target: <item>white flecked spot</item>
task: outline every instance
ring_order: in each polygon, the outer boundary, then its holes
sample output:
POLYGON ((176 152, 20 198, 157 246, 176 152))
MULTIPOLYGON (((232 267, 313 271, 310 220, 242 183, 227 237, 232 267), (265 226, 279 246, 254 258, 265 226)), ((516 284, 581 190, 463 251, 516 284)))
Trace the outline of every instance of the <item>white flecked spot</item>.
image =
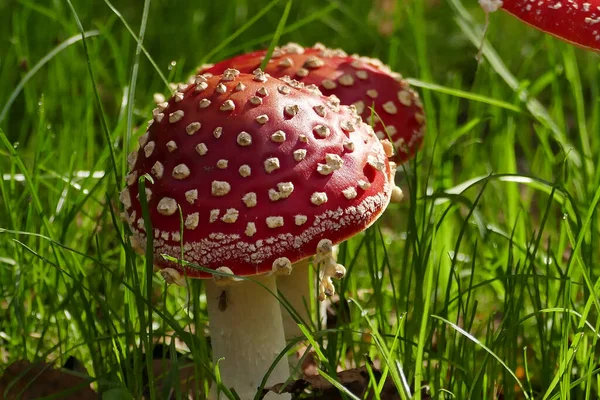
POLYGON ((154 115, 154 120, 155 118, 156 122, 160 123, 163 119, 164 118, 164 114, 162 113, 156 113, 158 114, 154 115))
POLYGON ((220 159, 219 161, 218 159, 216 166, 220 169, 226 169, 228 166, 228 160, 226 159, 220 159))
POLYGON ((353 122, 349 120, 345 120, 340 123, 340 127, 345 131, 350 132, 354 132, 355 130, 355 126, 353 122))
POLYGON ((307 217, 308 216, 299 214, 295 216, 295 224, 298 226, 300 226, 307 222, 307 217))
POLYGON ((193 205, 194 203, 198 198, 198 193, 197 189, 193 189, 185 192, 185 197, 188 202, 188 203, 193 205))
POLYGON ((188 135, 192 135, 196 132, 201 128, 201 124, 198 122, 192 122, 186 127, 186 131, 188 135))
POLYGON ((348 74, 344 74, 338 78, 338 81, 341 85, 346 86, 352 86, 354 83, 354 79, 352 75, 348 74))
POLYGON ((216 180, 212 182, 211 187, 211 195, 219 197, 227 195, 230 191, 231 187, 229 183, 225 181, 218 181, 216 180))
POLYGON ((215 91, 220 94, 224 94, 225 93, 227 89, 225 85, 221 83, 219 83, 216 87, 215 91))
MULTIPOLYGON (((152 190, 149 188, 145 188, 144 193, 145 191, 146 199, 149 202, 151 200, 152 196, 152 190)), ((139 193, 136 197, 139 199, 139 193)))
POLYGON ((177 179, 181 180, 186 178, 190 175, 190 171, 188 167, 184 164, 180 164, 173 168, 172 175, 175 179, 177 179))
POLYGON ((209 107, 211 103, 211 101, 205 98, 204 98, 200 100, 199 104, 199 108, 202 109, 209 107))
POLYGON ((328 153, 326 156, 326 164, 318 163, 317 166, 317 171, 322 175, 328 175, 339 169, 343 166, 343 161, 340 156, 336 154, 328 153))
POLYGON ((124 205, 125 209, 129 209, 132 205, 130 192, 128 188, 125 188, 124 190, 120 192, 119 198, 121 202, 124 205))
POLYGON ((324 192, 314 192, 311 196, 310 200, 312 204, 316 205, 320 205, 326 203, 328 200, 327 194, 324 192))
POLYGON ((281 182, 277 184, 277 187, 281 198, 285 198, 289 197, 294 190, 294 186, 292 182, 281 182))
POLYGON ((398 110, 396 106, 392 101, 388 101, 382 105, 383 110, 389 114, 393 115, 397 114, 398 110))
POLYGON ((284 131, 280 130, 278 130, 271 135, 271 141, 278 143, 281 143, 285 141, 286 139, 286 135, 284 131))
POLYGON ((184 93, 180 92, 176 92, 174 95, 175 102, 180 102, 184 97, 184 93))
POLYGON ((294 190, 294 186, 292 182, 281 182, 277 184, 277 190, 273 189, 269 189, 268 195, 271 201, 277 201, 283 199, 288 198, 294 190))
POLYGON ((343 144, 344 149, 350 152, 354 151, 355 147, 354 142, 350 140, 345 140, 344 139, 343 144))
POLYGON ((209 222, 209 223, 213 223, 218 219, 220 211, 219 209, 213 209, 210 211, 209 222))
POLYGON ((166 146, 169 152, 172 152, 177 149, 177 145, 175 141, 172 140, 168 142, 167 141, 166 146))
POLYGON ((247 177, 251 175, 251 168, 249 165, 245 164, 241 166, 240 166, 238 171, 241 176, 243 177, 247 177))
POLYGON ((213 132, 213 136, 217 139, 218 139, 222 136, 223 128, 221 127, 216 127, 213 132))
POLYGON ((302 160, 306 157, 307 151, 306 149, 298 149, 293 152, 294 159, 298 162, 302 160))
POLYGON ((397 95, 399 102, 403 105, 409 108, 412 104, 412 97, 410 92, 406 90, 400 90, 402 91, 398 91, 397 95))
POLYGON ((232 111, 235 109, 235 105, 232 100, 227 100, 220 106, 220 110, 223 111, 232 111))
POLYGON ((153 115, 155 115, 159 113, 162 113, 167 107, 168 109, 169 103, 167 102, 162 102, 156 105, 158 106, 153 110, 153 115))
POLYGON ((377 170, 382 171, 385 169, 385 164, 383 161, 372 155, 368 155, 367 159, 367 163, 377 170))
POLYGON ((321 105, 316 105, 318 106, 314 106, 313 109, 316 113, 318 115, 321 117, 325 117, 326 113, 326 109, 325 106, 321 105))
POLYGON ((129 170, 133 170, 137 161, 138 153, 136 150, 128 155, 127 159, 129 170))
POLYGON ((296 71, 296 75, 300 77, 305 77, 309 75, 309 70, 305 68, 301 67, 296 71))
POLYGON ((282 216, 272 216, 266 218, 266 223, 269 228, 276 228, 284 226, 284 220, 282 216))
POLYGON ((147 142, 149 136, 149 132, 145 132, 143 135, 138 138, 138 142, 140 147, 144 147, 147 142))
POLYGON ((353 187, 349 187, 343 190, 342 191, 342 192, 346 199, 353 199, 357 196, 357 192, 355 188, 353 187))
POLYGON ((246 236, 251 237, 257 232, 256 227, 254 222, 248 222, 246 227, 245 232, 246 236))
POLYGON ((321 84, 324 88, 328 90, 332 90, 336 88, 337 86, 337 85, 334 81, 329 79, 324 79, 321 84))
POLYGON ((197 152, 200 156, 202 156, 206 154, 208 150, 206 145, 203 143, 199 143, 195 148, 197 152))
POLYGON ((182 110, 178 110, 174 112, 169 114, 169 121, 170 123, 174 123, 180 121, 184 116, 184 111, 182 110))
POLYGON ((159 202, 157 206, 157 211, 162 215, 169 216, 174 214, 177 210, 177 203, 175 199, 167 197, 163 197, 159 202))
POLYGON ((278 201, 280 198, 280 196, 278 192, 274 189, 269 189, 268 194, 269 199, 274 202, 274 201, 278 201))
POLYGON ((264 168, 267 173, 271 173, 275 170, 280 168, 280 163, 278 158, 276 157, 270 157, 272 158, 267 158, 264 162, 264 168))
POLYGON ((358 180, 358 185, 361 189, 366 190, 370 188, 371 184, 367 181, 360 179, 362 180, 358 180))
POLYGON ((254 73, 254 77, 253 80, 259 82, 266 82, 268 78, 267 79, 267 75, 264 72, 259 69, 258 69, 253 72, 254 73))
POLYGON ((239 212, 237 209, 233 208, 228 208, 230 209, 227 209, 221 220, 226 223, 235 223, 237 220, 239 216, 239 212))
POLYGON ((306 143, 308 143, 308 137, 304 134, 299 134, 298 137, 299 142, 306 143))
POLYGON ((315 56, 309 56, 304 63, 303 66, 307 68, 314 69, 319 68, 325 65, 325 62, 321 59, 315 56))
POLYGON ((239 92, 245 90, 246 86, 246 85, 241 82, 240 82, 235 86, 234 90, 235 92, 239 92))
POLYGON ((256 93, 260 96, 262 96, 263 97, 268 95, 268 91, 263 85, 262 87, 258 89, 256 93))
POLYGON ((185 228, 192 230, 196 229, 199 223, 199 213, 198 212, 194 213, 193 213, 186 216, 185 224, 185 228))
POLYGON ((362 101, 358 101, 353 104, 356 109, 356 111, 358 114, 362 114, 364 112, 365 108, 365 103, 362 101))
POLYGON ((377 90, 373 89, 370 89, 366 91, 367 96, 374 99, 378 97, 378 93, 377 90))
POLYGON ((334 111, 337 112, 339 111, 340 101, 338 97, 334 95, 330 95, 326 103, 328 107, 334 111))
POLYGON ((368 79, 368 75, 367 71, 361 70, 359 72, 358 70, 355 74, 359 79, 364 80, 368 79))
POLYGON ((290 93, 291 91, 290 87, 285 85, 281 85, 277 87, 280 94, 286 95, 290 93))
POLYGON ((161 179, 164 173, 164 168, 163 164, 159 161, 156 161, 152 168, 151 167, 151 172, 156 178, 161 179))
POLYGON ((155 142, 153 141, 149 141, 144 148, 144 153, 146 158, 150 157, 152 154, 155 148, 155 142))
POLYGON ((237 143, 241 146, 247 146, 251 145, 252 141, 252 137, 251 136, 248 132, 243 131, 239 133, 237 137, 237 143))
POLYGON ((296 43, 292 42, 290 42, 283 46, 282 45, 281 51, 285 54, 304 54, 304 48, 300 45, 296 43))
POLYGON ((261 98, 257 96, 252 96, 249 101, 250 101, 250 103, 256 106, 257 105, 261 105, 262 103, 262 98, 261 98))
POLYGON ((292 59, 288 57, 284 57, 278 64, 278 67, 285 68, 293 67, 294 63, 292 59))
POLYGON ((200 83, 196 84, 195 89, 196 92, 201 92, 208 88, 208 86, 207 82, 198 82, 200 83))
POLYGON ((263 114, 258 116, 254 119, 260 124, 265 124, 269 119, 269 117, 265 114, 263 114))
POLYGON ((245 194, 242 198, 242 200, 247 207, 250 208, 255 207, 257 204, 257 198, 256 193, 252 192, 250 192, 245 194))
POLYGON ((296 115, 299 111, 299 106, 295 104, 291 105, 288 105, 284 107, 284 112, 287 116, 292 117, 296 115))
POLYGON ((134 171, 126 175, 125 179, 128 186, 130 186, 134 184, 136 182, 137 178, 137 171, 134 171))
POLYGON ((330 134, 331 133, 329 128, 323 125, 318 125, 313 128, 313 132, 320 138, 327 138, 330 134))

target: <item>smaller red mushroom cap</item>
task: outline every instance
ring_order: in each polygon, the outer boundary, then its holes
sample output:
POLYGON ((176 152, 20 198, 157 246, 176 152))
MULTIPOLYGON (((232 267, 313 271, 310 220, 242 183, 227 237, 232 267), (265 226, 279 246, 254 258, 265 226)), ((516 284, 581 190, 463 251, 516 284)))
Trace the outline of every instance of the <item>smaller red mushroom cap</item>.
POLYGON ((495 4, 501 4, 502 9, 518 18, 524 22, 538 29, 579 46, 591 49, 600 52, 600 0, 514 0, 494 1, 488 0, 482 2, 482 6, 492 5, 492 12, 495 4))
MULTIPOLYGON (((354 109, 340 105, 337 97, 325 97, 314 87, 306 87, 297 81, 276 79, 258 70, 253 74, 242 74, 229 68, 221 75, 210 76, 198 75, 192 85, 181 87, 169 101, 159 105, 153 112, 154 118, 146 133, 139 138, 140 148, 129 155, 130 172, 120 197, 125 209, 124 217, 130 225, 136 243, 143 247, 147 233, 138 196, 137 178, 145 173, 153 176, 154 184, 147 182, 146 194, 153 227, 155 262, 160 268, 171 268, 183 272, 178 264, 165 261, 161 253, 180 258, 182 242, 185 260, 213 269, 225 267, 237 275, 253 275, 289 269, 292 263, 314 255, 319 247, 325 255, 329 243, 335 244, 365 229, 377 219, 387 206, 393 187, 394 163, 388 161, 390 144, 378 139, 371 128, 362 122, 354 109)), ((188 268, 187 276, 207 278, 211 275, 188 268)), ((339 275, 341 270, 332 265, 330 276, 339 275)))
MULTIPOLYGON (((289 76, 302 82, 307 85, 314 84, 326 95, 336 95, 344 105, 354 105, 365 122, 370 123, 372 113, 370 107, 375 109, 373 128, 380 139, 390 136, 398 154, 394 160, 401 162, 409 160, 421 146, 425 130, 425 120, 423 108, 418 95, 400 75, 392 71, 379 60, 355 55, 349 56, 341 49, 328 49, 320 43, 311 48, 306 48, 294 43, 290 43, 280 48, 276 48, 264 71, 276 77, 289 76)), ((218 74, 229 68, 235 68, 243 72, 250 72, 259 67, 266 53, 266 49, 230 58, 214 65, 202 67, 199 72, 218 74)))

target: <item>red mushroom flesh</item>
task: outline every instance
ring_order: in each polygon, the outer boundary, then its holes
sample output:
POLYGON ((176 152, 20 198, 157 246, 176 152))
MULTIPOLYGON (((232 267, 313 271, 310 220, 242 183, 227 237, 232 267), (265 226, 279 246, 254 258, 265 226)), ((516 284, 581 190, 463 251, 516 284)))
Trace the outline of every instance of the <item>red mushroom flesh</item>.
POLYGON ((600 52, 600 0, 503 0, 502 9, 518 18, 524 22, 536 28, 579 46, 591 49, 600 52))
MULTIPOLYGON (((290 43, 275 50, 264 71, 276 77, 289 76, 306 84, 315 84, 325 95, 336 95, 344 105, 354 105, 365 122, 370 123, 372 113, 369 107, 373 107, 375 111, 373 127, 379 138, 390 136, 395 146, 397 153, 394 161, 403 162, 411 158, 421 145, 425 129, 425 120, 422 105, 418 95, 398 73, 393 72, 379 60, 355 55, 349 56, 343 51, 338 49, 334 50, 318 44, 311 48, 306 48, 294 43, 290 43)), ((266 49, 234 57, 211 66, 204 67, 199 71, 218 74, 229 68, 236 68, 243 72, 250 72, 259 67, 266 53, 266 49)))
MULTIPOLYGON (((135 243, 143 249, 146 235, 138 194, 137 177, 147 174, 153 175, 154 184, 148 182, 146 192, 154 239, 154 261, 167 279, 181 283, 184 272, 179 264, 164 260, 162 253, 180 257, 183 241, 184 259, 212 269, 231 272, 236 275, 263 275, 263 283, 275 291, 275 275, 290 272, 292 263, 314 255, 322 267, 321 296, 334 293, 330 278, 343 276, 345 269, 331 257, 331 246, 363 230, 375 221, 389 203, 393 185, 394 163, 387 160, 390 154, 368 125, 364 124, 353 108, 341 106, 337 97, 323 97, 316 87, 306 87, 298 82, 273 78, 259 71, 252 75, 229 69, 222 75, 196 77, 193 84, 181 87, 170 100, 155 108, 153 122, 139 140, 140 148, 129 156, 130 170, 121 198, 125 208, 124 217, 130 225, 135 243), (180 207, 184 228, 180 230, 180 207)), ((206 284, 214 354, 213 359, 226 358, 220 366, 224 382, 250 395, 284 343, 279 302, 263 290, 247 290, 248 281, 227 287, 232 306, 222 308, 220 290, 211 279, 206 284), (269 310, 257 311, 253 304, 256 300, 269 310), (235 325, 245 321, 247 326, 235 325)), ((287 365, 272 373, 272 383, 286 378, 287 365)), ((194 269, 185 269, 187 277, 207 278, 212 275, 194 269)))

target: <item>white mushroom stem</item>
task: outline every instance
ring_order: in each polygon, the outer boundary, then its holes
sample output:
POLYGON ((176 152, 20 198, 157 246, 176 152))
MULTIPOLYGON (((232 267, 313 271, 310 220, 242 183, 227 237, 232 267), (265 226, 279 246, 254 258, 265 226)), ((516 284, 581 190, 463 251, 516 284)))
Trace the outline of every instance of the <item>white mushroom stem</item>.
MULTIPOLYGON (((244 281, 225 286, 216 283, 212 280, 206 280, 206 293, 214 362, 220 359, 219 367, 223 384, 227 387, 233 387, 242 400, 253 399, 258 387, 273 362, 286 345, 279 303, 277 299, 260 285, 251 281, 244 281)), ((290 376, 287 357, 283 357, 271 373, 267 381, 267 386, 285 382, 290 376)), ((274 293, 277 293, 275 276, 261 276, 252 278, 261 283, 274 293)), ((290 399, 289 395, 277 395, 270 392, 264 399, 290 399)), ((216 399, 216 389, 213 385, 210 399, 216 399)))
MULTIPOLYGON (((316 319, 311 307, 311 302, 315 297, 311 290, 311 285, 310 262, 308 258, 293 264, 293 268, 290 274, 277 276, 277 287, 281 294, 309 329, 311 325, 316 319)), ((303 335, 296 321, 288 311, 282 304, 281 309, 286 340, 290 340, 303 335)), ((320 312, 319 316, 323 328, 326 324, 326 304, 320 301, 318 305, 320 312)))

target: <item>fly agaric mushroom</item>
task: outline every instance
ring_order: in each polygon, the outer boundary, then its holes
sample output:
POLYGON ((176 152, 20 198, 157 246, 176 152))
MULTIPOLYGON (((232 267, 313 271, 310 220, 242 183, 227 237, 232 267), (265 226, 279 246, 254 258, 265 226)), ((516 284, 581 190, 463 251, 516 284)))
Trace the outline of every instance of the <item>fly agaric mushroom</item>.
MULTIPOLYGON (((341 106, 336 96, 323 97, 317 88, 288 79, 282 81, 257 70, 252 74, 241 74, 236 70, 227 68, 222 75, 198 75, 189 87, 181 86, 172 98, 155 109, 153 122, 139 140, 140 149, 130 154, 127 184, 120 197, 125 209, 124 215, 133 233, 132 241, 142 250, 147 234, 138 197, 137 177, 147 174, 153 175, 154 183, 148 182, 146 193, 154 240, 154 261, 168 282, 184 283, 184 277, 211 278, 211 274, 164 259, 161 253, 179 258, 182 250, 185 261, 239 276, 253 276, 272 291, 276 293, 275 276, 290 273, 293 263, 315 255, 321 266, 319 288, 320 298, 334 293, 331 278, 341 278, 346 270, 332 258, 332 246, 365 229, 379 217, 391 199, 395 163, 388 161, 392 144, 378 139, 371 127, 363 123, 354 108, 341 106), (180 230, 180 208, 183 222, 180 230)), ((252 397, 266 372, 285 345, 279 302, 275 297, 253 282, 216 277, 205 282, 214 360, 219 360, 222 380, 226 386, 233 386, 243 400, 252 397)), ((269 383, 284 382, 289 376, 287 363, 281 361, 271 373, 269 383)))
POLYGON ((506 0, 502 1, 496 0, 480 0, 481 7, 488 13, 501 8, 524 22, 536 28, 573 44, 600 52, 600 0, 506 0))
MULTIPOLYGON (((393 72, 379 60, 356 55, 348 56, 342 49, 330 49, 321 44, 317 44, 311 48, 305 48, 295 43, 291 43, 275 49, 264 71, 275 77, 291 76, 307 85, 314 84, 325 94, 338 96, 342 104, 353 105, 366 123, 371 121, 371 106, 375 110, 373 125, 379 139, 390 137, 396 150, 394 161, 401 162, 409 160, 421 146, 425 129, 425 121, 423 109, 419 96, 398 73, 393 72)), ((310 312, 307 306, 311 302, 307 269, 309 264, 305 260, 303 265, 295 266, 291 275, 278 277, 278 289, 303 319, 310 320, 310 312)), ((243 72, 249 72, 259 67, 266 54, 266 49, 231 58, 213 65, 201 66, 200 73, 220 74, 228 68, 235 68, 243 72)), ((286 337, 289 339, 302 334, 295 321, 287 311, 282 308, 286 337)), ((392 202, 399 202, 402 198, 402 192, 399 187, 393 187, 392 202)))
MULTIPOLYGON (((399 162, 408 161, 421 146, 425 130, 425 121, 423 108, 419 96, 399 74, 392 71, 378 59, 363 57, 356 55, 348 56, 342 49, 330 49, 319 43, 311 48, 305 48, 295 43, 289 43, 283 47, 275 49, 264 71, 275 77, 289 76, 307 85, 314 84, 326 95, 336 95, 344 105, 354 105, 365 122, 371 122, 371 106, 375 110, 373 127, 380 139, 386 138, 388 133, 397 152, 394 161, 399 162)), ((229 68, 235 68, 243 72, 250 72, 259 67, 266 54, 266 49, 231 58, 213 65, 202 67, 199 72, 218 74, 229 68)))

